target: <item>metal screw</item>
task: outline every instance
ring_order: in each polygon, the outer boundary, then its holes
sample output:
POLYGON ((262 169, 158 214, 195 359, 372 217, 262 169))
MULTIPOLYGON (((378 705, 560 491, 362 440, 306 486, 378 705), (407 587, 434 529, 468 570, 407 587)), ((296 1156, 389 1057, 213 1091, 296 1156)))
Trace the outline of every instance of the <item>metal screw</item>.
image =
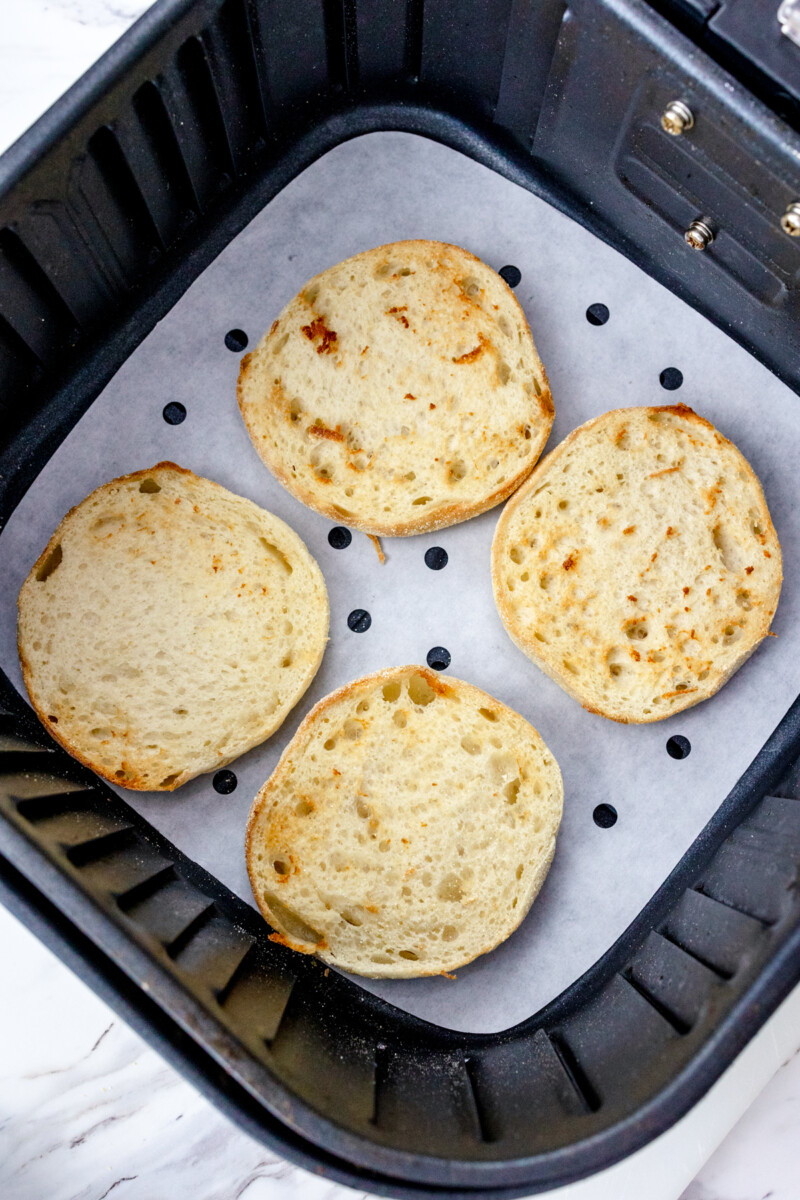
POLYGON ((796 237, 800 236, 800 202, 793 202, 787 208, 786 212, 781 218, 780 222, 782 230, 788 235, 792 237, 796 237))
POLYGON ((704 250, 710 245, 714 238, 714 234, 711 228, 702 220, 696 218, 690 225, 684 236, 688 245, 697 250, 704 250))
POLYGON ((661 117, 661 124, 664 131, 673 136, 678 136, 694 126, 694 117, 688 106, 683 101, 677 100, 669 103, 661 117))

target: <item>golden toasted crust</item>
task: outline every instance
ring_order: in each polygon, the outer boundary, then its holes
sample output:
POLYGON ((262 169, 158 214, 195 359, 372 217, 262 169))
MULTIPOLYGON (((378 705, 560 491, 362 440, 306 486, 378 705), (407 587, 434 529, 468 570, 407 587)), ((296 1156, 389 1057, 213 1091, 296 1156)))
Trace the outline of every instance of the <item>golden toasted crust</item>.
POLYGON ((446 973, 497 946, 519 925, 541 887, 553 857, 563 798, 560 770, 537 732, 519 715, 475 687, 414 665, 380 671, 337 690, 319 702, 304 720, 253 804, 246 829, 246 861, 256 903, 276 932, 272 938, 302 953, 315 953, 332 965, 371 977, 413 977, 446 973))
POLYGON ((254 351, 242 360, 237 392, 240 409, 257 452, 282 484, 299 500, 333 520, 379 536, 403 536, 442 528, 483 512, 509 496, 529 474, 546 441, 554 418, 550 389, 522 310, 508 285, 476 257, 458 247, 428 240, 389 244, 360 254, 313 278, 287 306, 254 351))
POLYGON ((648 723, 689 708, 716 693, 766 637, 778 602, 782 578, 780 547, 758 479, 736 446, 684 404, 616 410, 592 420, 575 430, 545 458, 503 511, 493 541, 492 576, 496 605, 508 632, 519 648, 587 710, 620 722, 648 723))
POLYGON ((310 683, 321 660, 327 636, 327 595, 319 568, 290 527, 257 506, 169 461, 103 484, 66 514, 24 583, 19 596, 18 648, 24 683, 35 711, 52 736, 74 757, 110 782, 136 790, 173 790, 200 773, 219 768, 273 733, 310 683), (265 617, 296 593, 306 607, 303 631, 265 634, 265 617))

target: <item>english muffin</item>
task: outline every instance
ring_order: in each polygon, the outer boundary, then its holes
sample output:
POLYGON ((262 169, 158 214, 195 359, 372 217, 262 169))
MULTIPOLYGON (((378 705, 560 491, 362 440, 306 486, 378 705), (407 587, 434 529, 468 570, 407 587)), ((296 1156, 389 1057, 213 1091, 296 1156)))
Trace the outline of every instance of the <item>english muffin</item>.
POLYGON ((24 680, 34 708, 51 734, 72 754, 112 783, 139 790, 172 790, 201 773, 220 768, 273 733, 306 690, 318 669, 328 635, 328 598, 322 574, 300 538, 278 518, 215 483, 167 462, 105 483, 65 516, 23 585, 19 596, 18 645, 24 680))
POLYGON ((388 669, 353 682, 320 701, 304 720, 252 807, 246 834, 247 865, 255 898, 278 941, 342 969, 371 977, 410 977, 449 972, 496 947, 518 927, 540 889, 552 861, 562 809, 563 791, 559 767, 539 734, 525 719, 476 687, 418 666, 388 669))
POLYGON ((620 722, 652 722, 679 712, 714 695, 767 636, 777 606, 782 580, 781 551, 759 480, 739 450, 710 424, 684 405, 613 410, 580 426, 547 456, 503 511, 493 541, 492 571, 495 600, 504 625, 519 648, 587 709, 620 722))
POLYGON ((297 499, 333 520, 375 535, 406 535, 435 530, 481 513, 509 496, 530 473, 546 441, 554 418, 550 389, 522 308, 502 278, 472 254, 455 246, 429 241, 405 241, 372 249, 339 263, 312 279, 284 309, 252 353, 243 357, 238 386, 239 407, 255 448, 267 466, 297 499))

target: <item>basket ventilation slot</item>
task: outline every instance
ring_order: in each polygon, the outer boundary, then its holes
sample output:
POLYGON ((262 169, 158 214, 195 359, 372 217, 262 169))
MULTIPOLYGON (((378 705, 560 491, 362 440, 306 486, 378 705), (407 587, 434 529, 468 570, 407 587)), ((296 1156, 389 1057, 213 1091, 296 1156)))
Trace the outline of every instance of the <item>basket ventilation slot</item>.
POLYGON ((87 790, 77 792, 69 791, 35 796, 28 798, 18 799, 16 805, 18 813, 28 822, 35 824, 53 819, 65 813, 82 816, 86 813, 94 813, 95 807, 93 793, 87 790))
POLYGON ((158 243, 163 247, 170 246, 196 215, 196 202, 180 151, 160 94, 155 84, 147 80, 135 93, 130 106, 115 123, 114 131, 154 230, 158 243))
POLYGON ((793 865, 776 862, 763 864, 763 870, 753 871, 752 856, 734 844, 727 842, 720 849, 695 887, 700 892, 769 927, 775 925, 781 917, 790 888, 797 876, 793 865))
POLYGON ((659 928, 661 934, 725 979, 732 979, 765 932, 762 923, 694 889, 688 889, 666 916, 659 928))
POLYGON ((4 772, 22 771, 33 765, 35 770, 42 762, 41 755, 53 754, 54 750, 52 746, 39 745, 31 741, 24 741, 12 736, 5 735, 2 731, 2 720, 0 717, 0 753, 4 772))
POLYGON ((385 1087, 388 1073, 389 1051, 386 1045, 380 1043, 375 1046, 373 1062, 373 1094, 372 1113, 370 1119, 370 1123, 376 1126, 380 1126, 380 1100, 382 1091, 385 1087))
POLYGON ((41 371, 38 357, 2 314, 0 314, 0 418, 4 422, 9 421, 13 429, 21 424, 26 415, 24 407, 19 403, 21 391, 35 382, 41 371))
POLYGON ((159 893, 170 883, 176 879, 176 872, 173 864, 168 864, 158 870, 152 875, 116 896, 117 904, 122 912, 129 914, 136 908, 159 893))
POLYGON ((634 975, 632 970, 629 968, 620 974, 620 978, 624 980, 671 1028, 676 1034, 683 1036, 690 1031, 691 1025, 678 1016, 640 982, 634 975))
POLYGON ((213 902, 208 904, 198 913, 193 918, 165 947, 168 956, 174 960, 178 958, 209 923, 216 910, 213 902))
MULTIPOLYGON (((199 37, 192 37, 181 46, 176 55, 176 73, 168 77, 177 81, 171 97, 179 103, 178 113, 171 113, 172 119, 187 117, 191 124, 190 138, 182 146, 196 194, 204 208, 230 180, 233 169, 230 150, 217 92, 203 45, 199 37)), ((185 123, 180 128, 181 134, 187 128, 185 123)))
POLYGON ((239 1035, 253 1042, 260 1042, 269 1049, 275 1041, 288 1008, 296 981, 292 976, 264 963, 259 949, 253 944, 230 973, 226 983, 216 989, 215 998, 233 1027, 241 1031, 239 1035))
POLYGON ((45 365, 50 365, 64 345, 78 336, 75 318, 46 274, 19 236, 9 227, 0 231, 0 315, 32 354, 45 365))
POLYGON ((721 981, 726 982, 733 978, 735 971, 720 966, 708 960, 695 950, 690 948, 682 943, 677 936, 667 931, 667 927, 663 927, 658 931, 661 937, 696 962, 715 974, 721 981))
POLYGON ((191 975, 195 984, 211 991, 215 999, 252 947, 254 940, 229 922, 214 903, 208 903, 207 898, 195 891, 192 899, 195 905, 206 901, 205 905, 186 926, 167 946, 167 952, 183 971, 191 975))
POLYGON ((413 80, 418 80, 421 73, 424 17, 424 0, 406 0, 406 22, 404 56, 404 64, 407 75, 413 80))
POLYGON ((131 825, 110 832, 66 848, 66 855, 73 866, 84 867, 95 863, 133 845, 137 838, 131 825))
POLYGON ((497 1142, 498 1138, 487 1110, 483 1102, 479 1084, 480 1068, 478 1060, 472 1057, 467 1057, 464 1061, 464 1067, 474 1110, 474 1117, 477 1134, 480 1140, 485 1143, 497 1142))
POLYGON ((600 1110, 602 1103, 601 1097, 591 1083, 577 1057, 561 1032, 551 1032, 547 1036, 563 1070, 569 1081, 576 1095, 586 1112, 596 1112, 600 1110))
POLYGON ((210 77, 219 106, 219 121, 224 130, 229 156, 238 176, 245 173, 253 164, 254 151, 263 147, 267 124, 266 112, 257 76, 249 20, 244 0, 225 0, 217 15, 201 35, 210 77))

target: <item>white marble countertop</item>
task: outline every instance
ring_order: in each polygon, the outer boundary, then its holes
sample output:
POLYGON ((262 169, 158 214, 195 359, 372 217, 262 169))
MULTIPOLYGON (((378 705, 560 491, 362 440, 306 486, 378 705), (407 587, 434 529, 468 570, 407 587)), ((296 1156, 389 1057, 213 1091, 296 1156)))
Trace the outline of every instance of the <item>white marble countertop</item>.
MULTIPOLYGON (((311 1175, 278 1159, 229 1123, 9 914, 0 908, 0 1125, 0 1197, 4 1200, 102 1200, 113 1192, 115 1200, 158 1200, 165 1196, 198 1200, 340 1200, 361 1195, 311 1175)), ((7 148, 148 6, 146 0, 0 0, 0 150, 7 148)), ((683 1193, 681 1200, 800 1200, 800 1052, 777 1073, 683 1193)), ((641 1186, 629 1192, 618 1187, 614 1200, 649 1200, 641 1186)), ((695 1149, 694 1161, 701 1161, 712 1145, 695 1149)))

